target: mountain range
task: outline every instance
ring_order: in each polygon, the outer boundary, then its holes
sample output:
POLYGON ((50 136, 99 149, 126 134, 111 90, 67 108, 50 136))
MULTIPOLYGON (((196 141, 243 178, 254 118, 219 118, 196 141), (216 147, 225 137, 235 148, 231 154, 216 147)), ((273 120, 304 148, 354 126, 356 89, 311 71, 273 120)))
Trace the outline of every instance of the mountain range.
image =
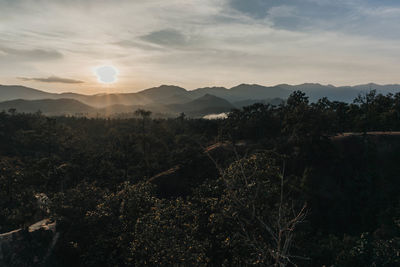
POLYGON ((198 117, 210 114, 226 112, 234 108, 239 108, 259 102, 277 105, 281 103, 294 91, 299 90, 305 92, 309 97, 311 101, 316 101, 323 97, 327 97, 331 100, 350 102, 358 95, 374 89, 383 94, 400 92, 400 85, 396 84, 390 85, 367 84, 361 85, 336 87, 332 85, 324 85, 313 83, 306 83, 299 85, 282 84, 270 87, 254 84, 242 84, 229 89, 224 87, 207 87, 188 91, 181 87, 170 85, 163 85, 134 93, 120 93, 88 95, 73 93, 65 93, 57 94, 17 85, 0 85, 0 110, 6 110, 14 108, 19 112, 35 112, 39 110, 48 115, 58 115, 67 114, 71 115, 82 114, 87 116, 96 115, 112 116, 116 114, 127 114, 132 113, 139 108, 150 110, 154 113, 160 113, 174 116, 182 112, 193 117, 198 117))

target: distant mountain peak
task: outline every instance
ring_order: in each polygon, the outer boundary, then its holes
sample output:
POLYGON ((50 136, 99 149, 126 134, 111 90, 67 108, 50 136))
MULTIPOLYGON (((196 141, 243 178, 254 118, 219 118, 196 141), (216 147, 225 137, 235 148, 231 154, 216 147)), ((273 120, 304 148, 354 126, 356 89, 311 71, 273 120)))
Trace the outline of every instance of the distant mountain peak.
POLYGON ((229 89, 231 90, 235 90, 244 88, 249 87, 256 87, 260 88, 262 87, 266 88, 267 87, 257 84, 249 84, 244 83, 240 84, 229 89))
POLYGON ((159 94, 170 93, 186 93, 187 91, 187 90, 181 87, 172 85, 160 85, 160 86, 147 89, 137 92, 137 94, 147 95, 150 94, 154 94, 161 93, 159 94))
POLYGON ((326 86, 319 84, 321 83, 302 83, 304 84, 300 84, 299 86, 303 86, 312 88, 317 87, 324 87, 326 86))
POLYGON ((227 88, 219 86, 211 86, 209 87, 205 87, 194 89, 197 90, 228 90, 227 88))
MULTIPOLYGON (((179 86, 172 85, 168 85, 162 84, 164 85, 161 85, 157 87, 149 88, 152 89, 167 89, 172 90, 187 91, 186 89, 179 86)), ((148 88, 147 90, 149 90, 148 88)))

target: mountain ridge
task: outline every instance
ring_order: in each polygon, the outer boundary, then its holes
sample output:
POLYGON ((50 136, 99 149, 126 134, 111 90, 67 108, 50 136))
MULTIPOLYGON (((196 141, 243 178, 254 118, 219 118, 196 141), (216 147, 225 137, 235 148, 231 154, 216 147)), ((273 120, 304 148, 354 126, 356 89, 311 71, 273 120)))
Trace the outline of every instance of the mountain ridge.
POLYGON ((327 90, 336 91, 342 94, 344 90, 349 94, 353 94, 374 89, 384 92, 400 90, 400 84, 386 84, 382 85, 374 83, 370 83, 350 86, 341 86, 325 85, 318 83, 305 83, 296 85, 284 84, 280 84, 272 86, 265 86, 257 84, 247 84, 243 83, 230 88, 222 87, 204 87, 190 90, 174 85, 161 85, 157 87, 148 88, 137 92, 119 93, 107 93, 90 95, 70 92, 54 93, 19 85, 0 85, 0 101, 4 101, 18 99, 34 100, 35 99, 71 98, 85 102, 91 102, 92 106, 96 104, 96 99, 103 101, 103 98, 108 98, 110 102, 116 101, 120 104, 118 98, 124 97, 130 101, 140 101, 157 103, 162 101, 166 97, 170 97, 175 96, 179 98, 185 97, 188 101, 207 94, 211 94, 220 97, 231 99, 230 101, 239 101, 249 99, 260 99, 281 97, 286 97, 292 92, 298 90, 302 90, 309 94, 310 99, 316 98, 314 94, 318 95, 327 92, 327 90), (250 93, 257 95, 249 95, 250 93))
MULTIPOLYGON (((258 103, 270 103, 276 105, 283 102, 293 91, 304 91, 313 103, 323 97, 333 100, 347 102, 352 102, 360 93, 367 92, 371 89, 375 89, 380 93, 386 94, 400 91, 400 85, 396 84, 381 85, 372 83, 350 86, 344 86, 322 85, 318 83, 305 83, 297 85, 281 84, 269 87, 256 84, 247 84, 243 83, 228 89, 224 87, 206 87, 189 90, 182 87, 171 85, 162 85, 131 93, 117 93, 88 95, 70 92, 62 93, 53 93, 18 85, 0 85, 0 109, 10 108, 10 103, 16 105, 20 111, 31 110, 35 107, 33 102, 22 102, 21 100, 47 100, 46 102, 40 102, 36 103, 42 111, 46 110, 45 103, 52 104, 48 100, 58 100, 63 99, 75 100, 83 105, 79 105, 75 102, 69 102, 61 101, 60 109, 66 106, 67 114, 79 110, 94 112, 98 112, 109 115, 115 113, 132 113, 134 108, 145 108, 155 112, 177 114, 184 112, 192 116, 200 116, 215 113, 226 112, 233 108, 240 108, 247 104, 258 103), (11 100, 19 100, 15 102, 3 103, 11 100), (26 107, 21 104, 25 103, 26 107)), ((56 110, 49 110, 50 114, 57 113, 56 110)))

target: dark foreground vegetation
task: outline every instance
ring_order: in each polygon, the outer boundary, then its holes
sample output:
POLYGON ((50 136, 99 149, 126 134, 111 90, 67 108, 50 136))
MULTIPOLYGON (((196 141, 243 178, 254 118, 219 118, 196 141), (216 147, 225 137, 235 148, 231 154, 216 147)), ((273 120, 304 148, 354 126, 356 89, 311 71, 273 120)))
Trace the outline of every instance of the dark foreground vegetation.
MULTIPOLYGON (((0 113, 0 221, 1 233, 28 226, 37 220, 48 217, 56 221, 60 236, 44 266, 207 266, 239 266, 254 265, 265 266, 400 266, 400 227, 400 137, 388 135, 379 136, 364 134, 342 138, 334 137, 342 132, 400 131, 400 94, 384 96, 373 91, 349 104, 322 99, 315 103, 309 103, 307 97, 300 92, 293 93, 285 103, 276 107, 259 104, 232 111, 227 119, 213 121, 187 118, 183 115, 175 119, 151 119, 148 112, 139 111, 140 118, 119 120, 54 117, 45 117, 39 114, 20 114, 14 111, 0 113), (48 211, 37 212, 35 196, 42 193, 49 198, 48 211)), ((19 252, 2 260, 10 266, 39 266, 42 258, 26 257, 19 252)))

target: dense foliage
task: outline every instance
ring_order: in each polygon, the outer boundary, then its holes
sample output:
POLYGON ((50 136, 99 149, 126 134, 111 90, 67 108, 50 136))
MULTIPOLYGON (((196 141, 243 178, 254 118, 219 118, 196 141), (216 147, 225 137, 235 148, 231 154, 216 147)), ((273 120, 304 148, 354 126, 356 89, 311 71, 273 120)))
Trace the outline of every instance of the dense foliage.
POLYGON ((398 192, 400 188, 400 136, 366 134, 370 131, 400 131, 400 94, 383 96, 372 91, 365 95, 361 95, 352 103, 332 102, 325 98, 311 104, 302 92, 294 92, 285 103, 279 106, 257 104, 233 111, 223 120, 188 119, 183 114, 175 119, 154 119, 149 112, 138 110, 136 119, 93 119, 69 117, 46 117, 39 114, 21 114, 13 110, 0 113, 0 232, 6 232, 21 227, 25 227, 44 216, 49 216, 57 221, 57 229, 61 234, 48 266, 96 266, 193 265, 230 266, 256 265, 291 266, 398 266, 400 262, 400 198, 398 192), (49 215, 37 210, 35 195, 45 193, 51 201, 49 215), (345 132, 362 133, 354 136, 337 136, 345 132))

